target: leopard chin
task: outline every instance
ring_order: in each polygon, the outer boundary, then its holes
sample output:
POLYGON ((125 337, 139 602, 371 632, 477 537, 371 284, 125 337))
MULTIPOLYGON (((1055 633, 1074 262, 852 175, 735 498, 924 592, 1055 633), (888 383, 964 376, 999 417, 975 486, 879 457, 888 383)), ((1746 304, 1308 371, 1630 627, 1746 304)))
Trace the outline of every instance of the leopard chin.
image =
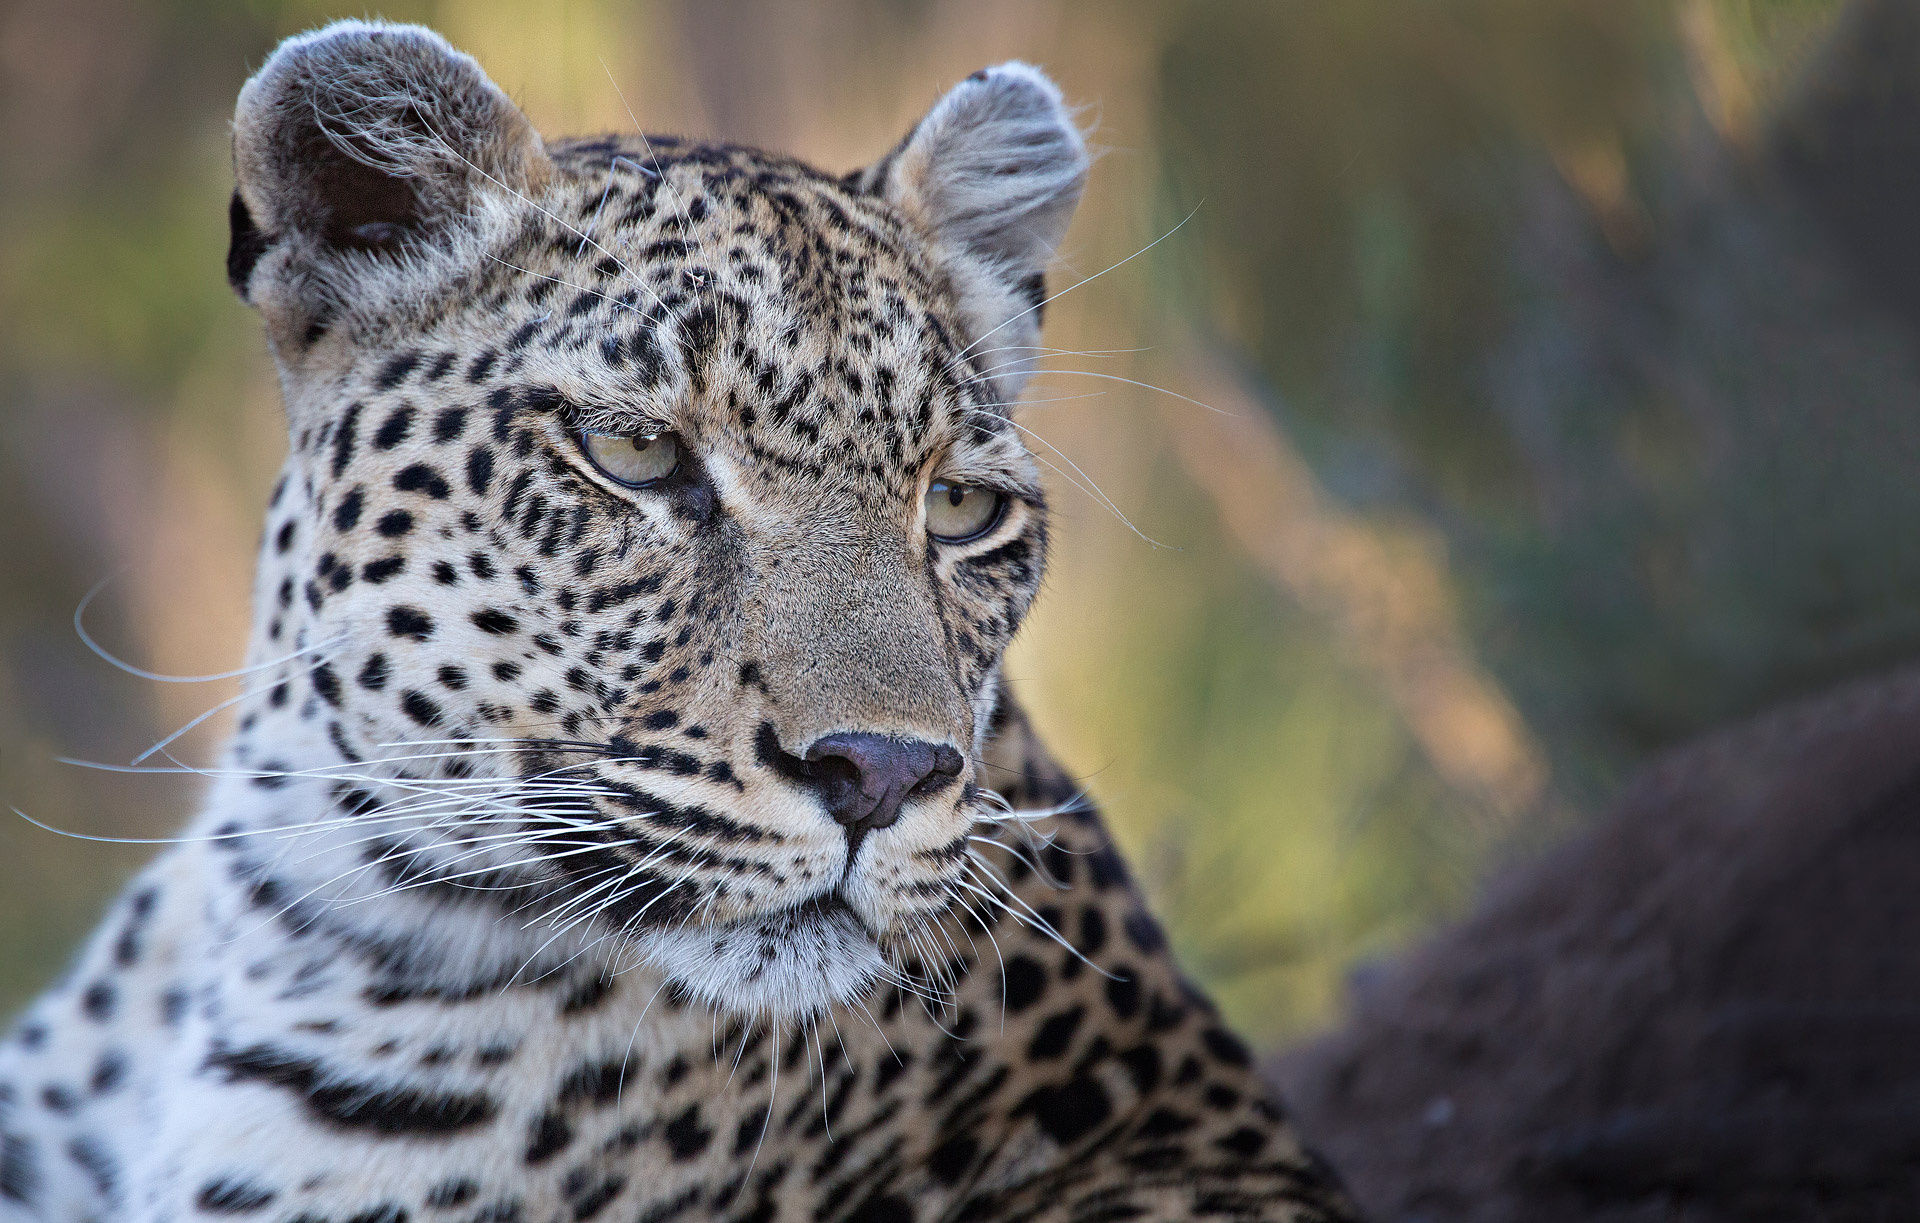
POLYGON ((648 932, 636 941, 641 958, 664 974, 668 988, 715 1011, 748 1019, 802 1021, 816 1017, 835 1006, 856 1003, 890 972, 878 942, 858 916, 838 897, 828 896, 766 914, 715 926, 685 926, 648 932))

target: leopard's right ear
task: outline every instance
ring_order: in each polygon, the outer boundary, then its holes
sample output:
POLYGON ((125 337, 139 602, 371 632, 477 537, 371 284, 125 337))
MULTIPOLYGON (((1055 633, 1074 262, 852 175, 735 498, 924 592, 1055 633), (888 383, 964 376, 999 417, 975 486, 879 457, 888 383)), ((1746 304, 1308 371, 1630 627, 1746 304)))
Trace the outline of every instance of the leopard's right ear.
POLYGON ((1039 319, 1046 300, 1044 273, 1071 220, 1088 175, 1089 157, 1083 137, 1057 86, 1036 67, 1011 61, 973 74, 942 97, 891 153, 847 179, 856 188, 872 192, 894 204, 927 235, 954 288, 968 351, 991 339, 980 377, 996 385, 1000 402, 1014 401, 1038 354, 1039 319))
POLYGON ((352 293, 356 278, 399 264, 450 239, 488 193, 534 193, 546 182, 552 167, 534 126, 472 59, 423 27, 348 20, 284 41, 239 93, 232 142, 237 183, 230 210, 229 280, 241 297, 267 311, 276 306, 324 312, 352 293))

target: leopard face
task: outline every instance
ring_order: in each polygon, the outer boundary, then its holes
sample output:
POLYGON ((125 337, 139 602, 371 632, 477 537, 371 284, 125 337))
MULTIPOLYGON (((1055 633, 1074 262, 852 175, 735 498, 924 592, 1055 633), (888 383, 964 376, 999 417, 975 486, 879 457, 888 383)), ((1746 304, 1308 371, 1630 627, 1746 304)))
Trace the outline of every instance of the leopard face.
POLYGON ((1048 524, 1035 463, 1008 413, 1037 334, 1042 272, 1085 179, 1085 149, 1052 84, 1020 64, 980 73, 947 96, 885 159, 844 178, 750 150, 632 136, 547 144, 471 60, 416 27, 345 23, 282 47, 241 94, 229 278, 264 318, 287 400, 292 446, 263 540, 253 654, 298 660, 239 739, 240 756, 280 773, 250 742, 307 742, 368 778, 332 786, 342 819, 394 874, 419 885, 492 888, 654 964, 681 990, 735 1013, 795 1015, 856 998, 930 946, 973 887, 968 842, 990 796, 977 766, 1003 655, 1043 575, 1048 524))

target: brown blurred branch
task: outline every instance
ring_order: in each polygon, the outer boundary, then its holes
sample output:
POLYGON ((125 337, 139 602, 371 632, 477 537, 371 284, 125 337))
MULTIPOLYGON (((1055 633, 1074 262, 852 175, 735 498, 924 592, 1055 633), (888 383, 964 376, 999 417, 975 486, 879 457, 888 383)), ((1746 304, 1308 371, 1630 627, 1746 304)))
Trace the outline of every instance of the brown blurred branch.
POLYGON ((1678 9, 1678 23, 1689 75, 1702 108, 1717 133, 1731 145, 1744 152, 1750 152, 1754 142, 1756 102, 1753 86, 1729 43, 1719 14, 1712 0, 1686 0, 1678 9))
POLYGON ((1480 668, 1453 614, 1447 576, 1435 559, 1386 544, 1379 533, 1331 503, 1306 464, 1276 426, 1267 407, 1218 361, 1196 352, 1180 385, 1218 412, 1198 412, 1180 403, 1162 410, 1161 418, 1187 474, 1207 493, 1229 534, 1275 587, 1331 624, 1358 663, 1373 672, 1440 776, 1489 812, 1490 822, 1504 829, 1547 798, 1548 765, 1524 723, 1496 682, 1480 668))

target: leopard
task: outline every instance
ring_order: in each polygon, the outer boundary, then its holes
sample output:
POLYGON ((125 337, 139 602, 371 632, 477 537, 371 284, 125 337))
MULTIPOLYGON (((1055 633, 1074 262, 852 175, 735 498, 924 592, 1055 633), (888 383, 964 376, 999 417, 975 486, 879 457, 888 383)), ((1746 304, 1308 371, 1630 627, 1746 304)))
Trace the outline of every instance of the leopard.
POLYGON ((349 19, 284 41, 238 93, 226 277, 260 317, 285 404, 288 456, 265 510, 240 696, 197 814, 130 883, 62 980, 24 1011, 0 1047, 0 1221, 415 1223, 1213 1219, 1331 1221, 1356 1217, 1335 1173, 1302 1142, 1244 1044, 1180 967, 1092 802, 1041 742, 1001 671, 1044 578, 1049 516, 1038 465, 1014 417, 1048 297, 1046 274, 1088 178, 1088 144, 1056 84, 1020 61, 985 69, 953 87, 878 161, 844 174, 734 144, 631 133, 548 141, 473 59, 424 27, 349 19))

